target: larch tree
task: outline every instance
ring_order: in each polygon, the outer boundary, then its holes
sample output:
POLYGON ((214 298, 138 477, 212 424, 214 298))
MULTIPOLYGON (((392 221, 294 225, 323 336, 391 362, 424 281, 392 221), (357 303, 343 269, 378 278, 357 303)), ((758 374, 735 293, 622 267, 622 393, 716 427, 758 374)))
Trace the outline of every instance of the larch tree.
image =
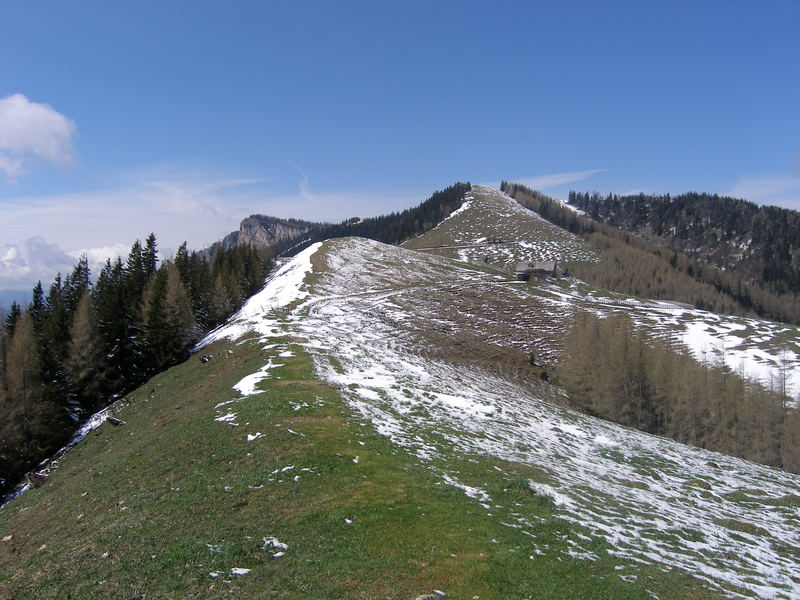
POLYGON ((63 409, 43 392, 43 383, 40 378, 36 343, 30 314, 26 311, 20 317, 9 345, 6 376, 8 385, 7 412, 5 416, 5 422, 8 428, 4 433, 18 440, 17 447, 22 455, 42 455, 56 448, 65 438, 67 415, 63 409))
POLYGON ((189 295, 177 269, 172 262, 168 262, 165 267, 166 275, 166 283, 163 302, 165 317, 173 345, 172 352, 172 360, 178 360, 183 357, 190 345, 196 341, 199 334, 192 309, 192 305, 189 295))
POLYGON ((88 290, 84 290, 79 302, 72 321, 66 364, 67 371, 74 391, 84 414, 89 414, 101 407, 105 399, 104 390, 108 387, 105 378, 105 366, 103 344, 98 331, 95 313, 91 297, 88 290))
POLYGON ((5 315, 1 306, 0 308, 0 388, 5 388, 5 370, 8 339, 6 329, 3 325, 5 319, 5 315))

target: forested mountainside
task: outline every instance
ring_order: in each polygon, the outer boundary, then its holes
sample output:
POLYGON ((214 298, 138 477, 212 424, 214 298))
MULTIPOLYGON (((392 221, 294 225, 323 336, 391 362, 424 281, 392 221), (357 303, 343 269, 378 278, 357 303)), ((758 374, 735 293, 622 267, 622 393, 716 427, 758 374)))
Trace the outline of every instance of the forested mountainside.
POLYGON ((569 195, 569 203, 587 213, 591 218, 650 239, 661 246, 682 251, 690 256, 706 260, 724 269, 736 271, 749 281, 759 283, 775 293, 800 292, 800 212, 774 206, 761 206, 745 200, 705 193, 688 193, 675 196, 665 195, 606 196, 572 191, 569 195))
POLYGON ((155 235, 149 234, 144 245, 136 240, 125 262, 108 260, 92 286, 87 258, 83 256, 70 274, 62 279, 60 273, 46 291, 40 281, 34 289, 29 306, 23 308, 14 303, 0 326, 0 457, 0 495, 8 491, 30 469, 64 445, 86 417, 145 382, 151 376, 183 360, 194 343, 205 332, 224 321, 251 295, 260 289, 271 262, 270 250, 238 246, 217 252, 210 263, 203 253, 190 252, 183 243, 172 261, 159 262, 155 235))
POLYGON ((781 322, 800 323, 800 301, 795 293, 778 291, 778 285, 748 281, 736 271, 720 268, 708 258, 691 256, 676 248, 668 248, 663 244, 580 214, 561 202, 519 184, 503 182, 502 189, 523 205, 550 221, 581 237, 603 251, 598 264, 575 265, 572 273, 589 283, 612 290, 647 298, 671 300, 691 304, 698 308, 729 314, 753 315, 781 322))
POLYGON ((293 219, 284 219, 263 215, 253 215, 243 220, 239 232, 233 232, 210 249, 211 256, 217 247, 227 248, 239 244, 246 244, 261 248, 270 247, 278 254, 293 255, 315 242, 338 237, 356 236, 392 244, 397 244, 430 230, 462 204, 465 195, 470 189, 470 183, 457 183, 443 190, 434 192, 431 197, 415 207, 385 215, 361 219, 356 217, 337 223, 316 223, 293 219))

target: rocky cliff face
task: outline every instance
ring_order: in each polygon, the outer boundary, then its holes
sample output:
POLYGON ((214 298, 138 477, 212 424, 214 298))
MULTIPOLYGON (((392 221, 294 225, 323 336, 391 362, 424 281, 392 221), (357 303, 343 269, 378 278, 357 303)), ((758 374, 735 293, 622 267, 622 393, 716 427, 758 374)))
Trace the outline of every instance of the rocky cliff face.
POLYGON ((300 238, 307 233, 318 226, 317 224, 293 219, 280 219, 273 217, 254 215, 244 219, 241 223, 237 238, 236 244, 246 244, 257 247, 281 247, 300 238))
POLYGON ((322 226, 322 224, 294 219, 284 219, 263 215, 252 215, 243 220, 238 231, 231 232, 222 239, 205 250, 206 255, 210 259, 218 249, 228 249, 241 244, 245 244, 260 248, 269 247, 279 254, 311 235, 322 226))

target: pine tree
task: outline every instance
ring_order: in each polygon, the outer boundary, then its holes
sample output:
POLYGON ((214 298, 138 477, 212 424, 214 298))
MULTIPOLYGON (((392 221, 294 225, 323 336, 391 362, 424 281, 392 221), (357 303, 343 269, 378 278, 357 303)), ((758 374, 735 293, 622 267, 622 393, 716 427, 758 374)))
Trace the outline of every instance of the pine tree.
POLYGON ((151 232, 146 239, 144 250, 142 252, 142 267, 145 281, 147 281, 156 273, 158 259, 157 254, 157 246, 155 234, 151 232))
POLYGON ((71 315, 76 310, 84 291, 89 289, 90 285, 90 272, 87 255, 82 254, 78 262, 69 276, 65 280, 63 292, 63 301, 67 313, 71 315))
POLYGON ((13 301, 8 314, 5 318, 5 320, 3 324, 6 332, 9 338, 13 335, 16 324, 19 319, 21 315, 21 309, 18 303, 15 301, 13 301))
POLYGON ((43 286, 41 281, 38 281, 32 292, 32 300, 30 308, 31 316, 33 320, 34 328, 37 332, 40 330, 45 313, 45 306, 43 286))
POLYGON ((44 308, 39 326, 35 331, 38 364, 44 391, 48 399, 65 408, 77 421, 79 410, 73 396, 64 364, 69 338, 70 315, 67 309, 65 295, 69 278, 65 284, 59 273, 50 287, 44 303, 44 308))
POLYGON ((175 265, 167 261, 150 281, 146 290, 141 312, 147 350, 152 371, 159 371, 181 360, 190 344, 197 339, 197 334, 194 316, 191 307, 191 302, 175 265))
POLYGON ((130 303, 127 293, 130 281, 119 257, 112 263, 107 261, 99 276, 94 289, 94 301, 97 317, 97 326, 103 341, 107 367, 108 397, 125 393, 142 380, 145 369, 145 361, 143 356, 142 331, 135 323, 129 308, 130 303))
POLYGON ((183 283, 189 289, 191 285, 192 260, 187 249, 187 241, 182 242, 177 251, 175 257, 174 262, 183 283))
POLYGON ((147 281, 142 247, 140 241, 136 240, 131 249, 128 256, 124 271, 125 285, 125 293, 128 300, 128 311, 131 315, 135 313, 141 302, 147 281))

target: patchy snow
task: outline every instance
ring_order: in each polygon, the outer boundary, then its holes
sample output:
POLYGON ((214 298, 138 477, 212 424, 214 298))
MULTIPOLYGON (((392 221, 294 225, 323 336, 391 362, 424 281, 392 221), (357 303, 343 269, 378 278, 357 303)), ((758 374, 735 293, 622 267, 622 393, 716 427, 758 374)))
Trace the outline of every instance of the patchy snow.
POLYGON ((309 296, 304 287, 304 278, 312 270, 311 257, 319 248, 322 243, 313 244, 279 267, 268 279, 261 291, 250 298, 240 310, 224 325, 212 331, 197 344, 195 350, 200 349, 220 339, 227 338, 233 340, 239 338, 247 332, 254 331, 264 336, 275 332, 275 321, 267 317, 272 311, 286 307, 293 302, 309 296))
POLYGON ((251 569, 245 568, 238 568, 234 567, 236 568, 231 568, 231 575, 234 575, 239 576, 249 574, 251 571, 251 569))
POLYGON ((262 543, 262 548, 270 548, 278 550, 288 550, 289 547, 288 544, 281 542, 274 536, 271 536, 263 538, 262 543))
POLYGON ((441 227, 444 223, 460 214, 469 210, 472 204, 474 197, 468 192, 465 196, 461 206, 453 211, 443 220, 438 224, 437 224, 435 228, 441 227))
POLYGON ((257 385, 262 381, 270 377, 269 371, 278 367, 283 366, 283 363, 275 363, 273 357, 269 357, 267 363, 260 368, 257 372, 246 376, 232 387, 243 396, 251 396, 262 392, 257 389, 257 385))
POLYGON ((232 422, 234 422, 237 416, 234 412, 230 412, 223 415, 216 417, 215 416, 215 421, 231 423, 232 422))
POLYGON ((272 553, 271 556, 274 559, 280 558, 286 555, 285 551, 289 548, 288 544, 283 543, 279 541, 276 537, 271 536, 263 538, 262 544, 262 548, 270 550, 277 550, 277 552, 272 553))
MULTIPOLYGON (((313 358, 317 376, 338 388, 348 404, 380 433, 419 458, 421 464, 438 472, 443 482, 461 489, 493 518, 498 500, 479 487, 461 482, 457 473, 441 471, 449 456, 488 456, 541 468, 543 477, 529 483, 533 492, 551 498, 560 519, 582 526, 567 534, 568 556, 588 560, 597 559, 586 544, 597 537, 611 545, 610 553, 630 563, 655 564, 691 573, 725 595, 745 598, 739 589, 763 598, 800 597, 797 563, 788 548, 800 548, 799 509, 791 499, 800 496, 800 477, 735 458, 695 448, 595 419, 537 397, 528 386, 471 364, 419 355, 433 348, 418 344, 433 328, 450 333, 439 343, 450 344, 468 324, 443 314, 450 307, 433 292, 446 291, 452 297, 461 290, 485 290, 523 298, 531 288, 508 283, 495 275, 464 267, 442 257, 415 253, 365 240, 350 238, 326 242, 319 250, 315 284, 300 291, 302 280, 311 268, 310 254, 270 282, 274 290, 294 289, 287 297, 302 301, 279 321, 292 335, 308 340, 303 345, 313 358)), ((671 304, 583 293, 574 286, 549 286, 536 292, 541 311, 535 316, 556 340, 576 306, 604 314, 625 310, 636 323, 662 335, 678 336, 693 347, 722 339, 727 359, 734 351, 766 365, 774 354, 774 336, 797 340, 797 330, 774 324, 719 316, 671 304)), ((276 321, 251 311, 236 325, 267 337, 277 326, 276 321)), ((530 556, 551 551, 536 544, 536 525, 519 513, 506 525, 525 531, 531 538, 530 556)), ((268 311, 278 304, 263 296, 257 305, 268 311)), ((273 478, 295 467, 286 467, 269 475, 273 478)), ((233 328, 223 335, 233 336, 242 329, 233 328)))
POLYGON ((491 499, 486 492, 476 487, 465 485, 460 482, 452 476, 445 473, 442 478, 447 484, 460 489, 469 497, 480 501, 485 507, 489 507, 491 503, 491 499))
MULTIPOLYGON (((420 360, 398 332, 409 323, 403 308, 404 298, 415 290, 408 280, 393 291, 375 286, 371 265, 399 264, 399 250, 363 240, 330 241, 324 258, 328 266, 311 297, 289 321, 291 329, 310 341, 305 345, 315 359, 318 376, 339 388, 352 407, 372 422, 377 430, 427 462, 454 452, 495 456, 504 460, 548 467, 549 482, 531 482, 533 491, 552 498, 559 515, 611 543, 617 556, 634 562, 655 563, 685 570, 733 596, 737 586, 765 597, 788 598, 800 592, 800 584, 790 580, 797 571, 793 558, 780 550, 780 544, 798 547, 800 536, 794 524, 799 509, 781 504, 780 499, 799 492, 800 478, 742 460, 700 450, 607 423, 540 400, 526 388, 475 367, 434 360, 420 360), (745 523, 769 532, 768 538, 727 527, 728 522, 745 523), (760 502, 742 502, 737 496, 760 489, 760 502), (439 434, 434 437, 424 434, 431 429, 439 434)), ((405 277, 427 287, 439 261, 433 257, 402 257, 413 262, 402 275, 392 272, 394 281, 405 277)), ((466 285, 492 285, 492 276, 449 266, 438 273, 439 279, 457 279, 466 285)), ((443 474, 443 481, 461 488, 488 510, 496 503, 485 491, 460 483, 454 474, 443 474)), ((572 555, 587 557, 586 540, 579 537, 571 540, 572 555)), ((535 535, 535 529, 522 516, 516 525, 535 535)), ((555 301, 571 306, 575 295, 567 292, 555 301)), ((605 309, 606 299, 598 299, 598 309, 605 309)), ((627 309, 642 308, 625 301, 627 309)))
POLYGON ((738 319, 707 313, 697 315, 697 320, 686 323, 682 339, 698 360, 708 360, 713 363, 723 362, 737 371, 742 371, 749 378, 758 380, 764 384, 777 383, 785 372, 788 387, 795 394, 800 393, 800 355, 797 351, 797 342, 787 341, 783 347, 776 347, 769 351, 762 349, 760 345, 770 342, 774 335, 764 331, 764 326, 774 329, 778 327, 787 331, 794 328, 751 319, 738 319), (761 335, 750 337, 752 332, 761 332, 761 335))
POLYGON ((464 204, 432 230, 405 243, 405 247, 414 248, 471 263, 491 265, 502 268, 512 268, 519 261, 550 260, 560 262, 596 260, 596 251, 575 236, 547 222, 534 212, 523 207, 515 200, 501 191, 484 186, 474 185, 464 204))
MULTIPOLYGON (((124 408, 127 404, 126 398, 121 398, 110 405, 98 411, 89 417, 74 433, 67 444, 56 452, 52 457, 39 464, 35 471, 46 474, 57 467, 61 459, 69 450, 80 442, 90 433, 105 423, 107 418, 120 408, 124 408)), ((0 507, 1 508, 13 499, 18 497, 28 491, 32 487, 26 480, 18 486, 4 497, 0 507)))

